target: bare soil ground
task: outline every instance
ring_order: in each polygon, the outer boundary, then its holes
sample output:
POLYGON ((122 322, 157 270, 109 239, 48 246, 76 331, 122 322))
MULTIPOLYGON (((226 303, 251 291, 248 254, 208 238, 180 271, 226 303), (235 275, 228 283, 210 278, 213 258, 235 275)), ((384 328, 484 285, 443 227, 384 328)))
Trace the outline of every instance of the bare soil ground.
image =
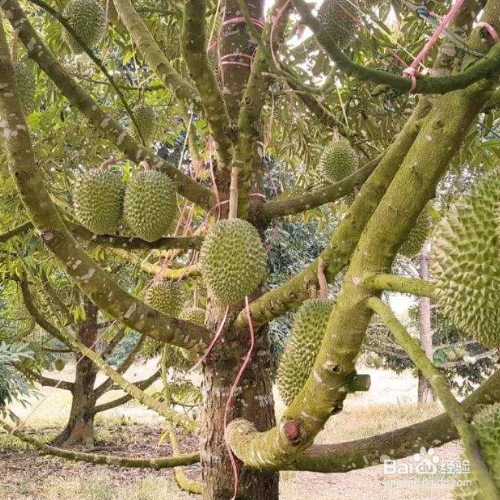
MULTIPOLYGON (((0 431, 0 500, 186 500, 193 497, 178 490, 170 470, 155 471, 99 466, 42 456, 0 431)), ((327 475, 299 472, 283 472, 281 478, 281 499, 286 500, 404 500, 452 500, 452 487, 450 480, 454 477, 403 475, 386 477, 382 465, 344 474, 327 475), (387 479, 413 481, 400 487, 388 483, 387 479)), ((437 405, 422 408, 415 404, 416 384, 409 374, 399 375, 381 370, 374 371, 363 369, 373 377, 372 391, 349 398, 342 413, 331 419, 324 431, 318 437, 318 442, 336 442, 366 437, 414 423, 441 412, 437 405)), ((163 428, 162 420, 153 413, 133 403, 99 416, 97 423, 97 453, 152 457, 169 455, 171 451, 167 440, 159 444, 163 428)), ((32 409, 17 409, 22 419, 29 415, 27 426, 31 433, 48 440, 55 436, 66 418, 69 402, 69 395, 63 391, 46 388, 43 392, 43 403, 35 400, 32 409)), ((461 453, 459 443, 451 443, 435 451, 441 460, 459 460, 461 453)), ((195 438, 181 438, 182 451, 195 450, 197 445, 195 438)), ((141 378, 149 371, 149 367, 135 367, 129 375, 131 379, 141 378)), ((186 467, 187 476, 194 479, 199 477, 199 467, 186 467)), ((282 406, 277 404, 277 413, 282 412, 282 406)))

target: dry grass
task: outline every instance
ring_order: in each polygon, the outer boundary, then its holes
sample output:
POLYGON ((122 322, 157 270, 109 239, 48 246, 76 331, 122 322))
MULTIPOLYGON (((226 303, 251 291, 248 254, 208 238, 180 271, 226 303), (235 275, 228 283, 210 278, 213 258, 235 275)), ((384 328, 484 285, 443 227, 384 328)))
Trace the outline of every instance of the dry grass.
POLYGON ((117 484, 104 475, 97 474, 87 478, 80 478, 69 481, 60 479, 46 483, 41 492, 40 500, 161 500, 171 499, 182 500, 187 500, 192 497, 179 491, 177 487, 169 481, 152 476, 141 479, 130 484, 123 485, 117 484))

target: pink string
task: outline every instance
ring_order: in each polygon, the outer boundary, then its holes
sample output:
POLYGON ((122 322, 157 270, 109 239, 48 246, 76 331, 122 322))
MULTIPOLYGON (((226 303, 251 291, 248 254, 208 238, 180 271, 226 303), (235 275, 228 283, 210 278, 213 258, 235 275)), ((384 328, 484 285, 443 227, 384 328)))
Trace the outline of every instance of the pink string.
POLYGON ((236 65, 250 68, 252 64, 253 60, 253 56, 251 55, 240 52, 236 52, 234 53, 228 54, 224 56, 220 59, 220 63, 222 66, 227 65, 236 65), (232 58, 235 57, 247 58, 250 62, 236 61, 227 61, 227 59, 232 58))
POLYGON ((457 0, 450 10, 442 19, 440 24, 437 28, 432 36, 424 46, 419 54, 415 58, 411 65, 403 71, 403 74, 411 78, 412 82, 410 91, 413 92, 416 90, 418 77, 422 75, 417 68, 425 59, 430 51, 446 28, 448 24, 463 5, 466 0, 457 0))
MULTIPOLYGON (((235 17, 228 19, 224 19, 222 26, 233 24, 245 23, 246 21, 245 17, 241 16, 237 17, 235 17)), ((264 21, 261 19, 251 18, 251 22, 257 27, 263 29, 264 27, 264 21)))
POLYGON ((490 36, 495 43, 498 43, 500 40, 500 38, 497 32, 494 27, 490 24, 486 22, 479 22, 476 27, 484 27, 488 32, 490 36))
POLYGON ((193 370, 200 366, 204 362, 205 362, 208 357, 222 334, 223 328, 226 322, 229 310, 229 306, 227 306, 224 316, 215 335, 204 354, 201 356, 192 369, 193 370))
MULTIPOLYGON (((224 429, 226 429, 228 424, 228 418, 229 412, 232 406, 234 395, 244 372, 251 360, 255 342, 255 338, 249 304, 248 297, 246 295, 245 302, 246 312, 249 326, 250 340, 250 345, 243 362, 231 388, 229 394, 226 404, 224 418, 224 429)), ((239 478, 236 460, 231 448, 226 439, 226 447, 230 457, 234 478, 234 493, 231 500, 235 500, 238 492, 239 478)))

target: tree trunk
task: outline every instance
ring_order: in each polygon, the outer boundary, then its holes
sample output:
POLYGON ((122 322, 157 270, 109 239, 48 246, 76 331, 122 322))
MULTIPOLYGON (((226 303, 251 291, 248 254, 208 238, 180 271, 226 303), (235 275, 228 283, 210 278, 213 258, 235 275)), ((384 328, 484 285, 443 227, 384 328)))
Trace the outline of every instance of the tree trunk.
MULTIPOLYGON (((72 393, 72 402, 69 420, 65 428, 55 440, 54 443, 58 445, 70 445, 81 444, 87 447, 94 447, 94 413, 93 411, 96 401, 94 389, 98 369, 88 358, 84 358, 79 361, 80 357, 77 353, 76 358, 76 367, 74 387, 72 393)), ((89 347, 94 346, 97 336, 97 315, 98 311, 96 306, 86 298, 84 300, 84 307, 87 318, 80 323, 78 331, 78 338, 85 346, 89 347)))
MULTIPOLYGON (((203 406, 201 440, 201 459, 204 500, 229 500, 233 497, 234 487, 234 480, 231 463, 224 437, 224 415, 229 392, 242 363, 249 345, 249 334, 228 330, 225 335, 225 342, 214 350, 203 370, 203 406)), ((251 361, 244 374, 236 394, 234 403, 229 415, 228 422, 237 417, 242 417, 252 421, 260 431, 266 430, 275 425, 274 406, 272 394, 271 363, 268 332, 267 328, 263 328, 256 332, 256 343, 251 361)), ((241 469, 241 463, 238 463, 239 486, 237 500, 278 500, 278 473, 241 469)))
MULTIPOLYGON (((431 308, 430 299, 422 296, 419 300, 419 318, 420 342, 422 347, 429 359, 433 360, 433 333, 431 327, 431 308)), ((418 378, 418 404, 426 404, 434 402, 436 398, 428 380, 419 371, 418 378)), ((429 276, 428 269, 428 252, 425 248, 420 255, 419 264, 419 275, 421 279, 427 280, 429 276)))

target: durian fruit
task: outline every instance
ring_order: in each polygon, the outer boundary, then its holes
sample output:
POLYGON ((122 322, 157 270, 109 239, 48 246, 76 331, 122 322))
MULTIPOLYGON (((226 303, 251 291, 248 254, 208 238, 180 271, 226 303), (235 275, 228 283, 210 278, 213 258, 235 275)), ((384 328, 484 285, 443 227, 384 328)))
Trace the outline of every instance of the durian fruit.
POLYGON ((500 297, 500 262, 499 239, 495 217, 495 206, 500 199, 500 170, 497 169, 479 180, 467 194, 451 207, 447 216, 440 221, 433 237, 434 242, 430 262, 430 270, 435 279, 435 297, 444 314, 467 336, 487 346, 495 347, 500 345, 500 308, 498 304, 500 297))
POLYGON ((34 76, 28 64, 18 61, 13 64, 14 73, 24 114, 27 116, 33 112, 35 108, 35 89, 36 89, 34 76))
MULTIPOLYGON (((472 427, 480 445, 482 455, 485 461, 490 473, 498 488, 500 488, 500 403, 496 403, 485 407, 475 415, 472 427)), ((453 491, 453 498, 456 500, 489 500, 487 496, 482 492, 474 473, 471 470, 470 474, 460 474, 457 479, 461 481, 462 485, 457 485, 453 491)))
POLYGON ((458 359, 457 355, 454 350, 451 350, 447 352, 446 357, 447 361, 450 362, 456 361, 458 359))
POLYGON ((310 374, 321 345, 332 308, 333 302, 319 299, 309 299, 304 302, 295 315, 294 321, 288 342, 278 368, 277 375, 277 384, 281 397, 286 405, 290 404, 302 388, 310 374))
MULTIPOLYGON (((149 145, 154 136, 156 125, 156 114, 153 108, 142 105, 136 105, 132 111, 145 144, 147 146, 149 145)), ((131 134, 138 142, 142 142, 140 135, 134 124, 132 122, 130 129, 131 134)))
POLYGON ((62 371, 65 367, 65 363, 63 359, 59 358, 55 360, 54 365, 57 371, 62 371))
POLYGON ((83 226, 95 234, 112 234, 117 232, 120 226, 122 214, 124 195, 124 187, 121 173, 116 171, 103 171, 94 169, 87 172, 76 181, 74 188, 73 197, 75 212, 76 216, 83 226))
POLYGON ((430 207, 426 205, 417 219, 415 225, 410 232, 406 240, 400 248, 399 254, 409 258, 413 258, 420 253, 431 231, 433 223, 433 219, 430 211, 430 207))
POLYGON ((254 291, 264 279, 267 273, 266 258, 266 252, 256 228, 246 221, 239 219, 220 220, 215 224, 203 242, 200 253, 200 260, 201 272, 204 282, 214 297, 222 303, 229 304, 239 302, 254 291))
POLYGON ((181 311, 183 299, 182 295, 182 291, 178 283, 167 281, 155 283, 147 289, 145 296, 145 301, 148 305, 164 314, 177 317, 181 311))
POLYGON ((374 366, 374 356, 372 354, 368 354, 366 358, 366 363, 368 367, 374 366))
MULTIPOLYGON (((96 0, 71 0, 64 10, 64 14, 67 19, 69 24, 88 48, 92 48, 98 44, 103 38, 106 28, 106 13, 102 5, 96 0)), ((66 31, 65 36, 66 41, 73 53, 78 54, 82 53, 83 49, 73 37, 66 31)))
POLYGON ((148 241, 154 241, 162 237, 171 229, 177 214, 177 202, 175 186, 169 177, 157 171, 148 170, 139 172, 132 176, 126 187, 124 203, 124 221, 134 235, 148 241))
POLYGON ((326 146, 323 151, 320 158, 318 168, 318 181, 317 188, 338 182, 351 175, 358 169, 359 163, 359 159, 355 151, 347 139, 341 137, 336 139, 326 146))
POLYGON ((318 12, 317 18, 322 26, 330 36, 341 48, 345 48, 353 41, 360 26, 360 4, 359 0, 324 0, 318 12))
POLYGON ((374 358, 374 367, 377 368, 381 368, 383 366, 383 362, 379 355, 375 355, 374 358))
POLYGON ((197 307, 190 307, 182 310, 179 316, 180 319, 191 322, 199 326, 204 326, 205 320, 205 310, 201 308, 197 307))
POLYGON ((468 354, 467 350, 466 350, 462 348, 454 348, 454 352, 457 357, 457 359, 462 359, 468 354))

